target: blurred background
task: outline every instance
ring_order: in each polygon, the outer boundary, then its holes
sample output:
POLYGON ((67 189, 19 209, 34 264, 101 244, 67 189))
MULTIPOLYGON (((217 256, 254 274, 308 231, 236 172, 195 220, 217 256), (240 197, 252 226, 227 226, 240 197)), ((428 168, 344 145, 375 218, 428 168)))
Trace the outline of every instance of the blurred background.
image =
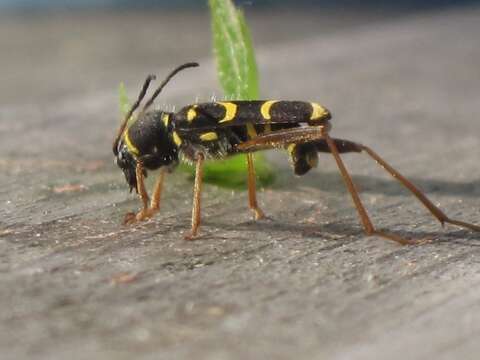
MULTIPOLYGON (((137 8, 141 7, 158 8, 199 8, 203 6, 202 1, 194 0, 141 0, 137 1, 133 0, 70 0, 66 1, 56 0, 2 0, 0 3, 1 6, 8 9, 28 9, 65 8, 118 8, 137 8)), ((368 0, 360 2, 352 0, 342 0, 338 1, 332 0, 238 0, 234 2, 241 6, 296 6, 300 5, 305 6, 327 6, 332 7, 349 5, 350 6, 372 6, 395 7, 424 7, 448 5, 461 3, 474 2, 474 0, 462 0, 458 1, 450 0, 402 0, 398 1, 378 0, 368 0)))
MULTIPOLYGON (((0 105, 37 104, 47 101, 95 91, 99 89, 116 89, 121 79, 132 86, 137 84, 145 73, 172 66, 184 61, 199 60, 210 57, 211 52, 209 16, 206 1, 181 0, 173 1, 148 1, 110 0, 88 1, 73 0, 67 1, 0 0, 0 44, 2 51, 0 62, 0 105)), ((410 14, 435 11, 474 4, 474 0, 449 1, 445 0, 362 1, 300 0, 293 1, 254 0, 235 2, 246 11, 256 47, 298 41, 337 31, 348 31, 353 27, 370 26, 375 23, 390 22, 410 14)))

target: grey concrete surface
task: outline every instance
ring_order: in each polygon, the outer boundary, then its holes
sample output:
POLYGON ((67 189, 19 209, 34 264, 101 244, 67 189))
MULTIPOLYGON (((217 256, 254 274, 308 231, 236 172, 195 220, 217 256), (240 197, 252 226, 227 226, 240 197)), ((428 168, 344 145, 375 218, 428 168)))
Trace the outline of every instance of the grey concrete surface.
MULTIPOLYGON (((204 195, 204 224, 197 242, 182 241, 182 235, 189 225, 191 183, 181 173, 169 176, 161 213, 149 222, 129 228, 119 225, 123 214, 136 208, 139 202, 128 192, 121 173, 113 166, 110 146, 118 121, 116 90, 119 80, 125 80, 132 98, 146 73, 163 74, 180 61, 199 60, 203 67, 179 76, 164 93, 157 106, 178 107, 196 99, 205 100, 219 93, 209 49, 207 14, 155 14, 76 16, 53 15, 42 18, 5 18, 0 22, 2 49, 0 95, 0 359, 322 359, 477 359, 480 348, 480 235, 452 227, 441 228, 414 199, 370 160, 356 154, 345 157, 376 225, 409 236, 433 239, 425 245, 403 247, 382 239, 365 236, 331 157, 323 155, 318 169, 302 178, 294 178, 283 153, 268 153, 278 170, 277 185, 259 192, 260 204, 273 219, 256 223, 251 220, 245 193, 207 186, 204 195)), ((251 20, 257 42, 262 91, 266 98, 319 100, 333 111, 333 134, 369 144, 418 185, 450 216, 480 224, 480 104, 480 9, 475 7, 378 20, 374 15, 298 14, 254 15, 251 20)))

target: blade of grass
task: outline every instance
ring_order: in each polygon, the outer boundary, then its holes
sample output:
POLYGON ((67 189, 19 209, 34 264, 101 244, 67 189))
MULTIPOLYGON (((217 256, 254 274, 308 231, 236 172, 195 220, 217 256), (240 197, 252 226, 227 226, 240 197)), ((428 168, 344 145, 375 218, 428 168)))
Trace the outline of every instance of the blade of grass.
MULTIPOLYGON (((254 51, 249 30, 242 11, 238 10, 230 0, 209 0, 213 39, 214 52, 217 64, 217 71, 226 99, 247 100, 259 99, 259 87, 258 74, 254 51)), ((246 160, 244 155, 238 155, 226 160, 218 161, 210 161, 205 164, 204 180, 221 186, 233 188, 245 188, 246 178, 246 160)), ((256 153, 255 158, 256 177, 258 182, 262 187, 271 184, 274 180, 274 173, 271 167, 266 161, 263 155, 256 153)), ((187 168, 188 172, 193 173, 193 168, 187 168)))
POLYGON ((119 86, 118 92, 119 96, 119 105, 120 113, 123 117, 128 111, 130 106, 128 97, 126 91, 125 85, 122 81, 119 86))
MULTIPOLYGON (((208 166, 209 170, 208 172, 204 172, 204 181, 228 188, 239 190, 246 190, 246 181, 247 167, 246 160, 244 155, 240 155, 224 160, 208 161, 205 166, 208 166)), ((268 185, 274 183, 274 173, 270 165, 265 161, 259 161, 261 154, 256 153, 255 156, 255 167, 257 178, 262 180, 262 185, 268 185)), ((179 165, 181 168, 189 173, 190 179, 194 180, 194 167, 183 163, 179 165)))
POLYGON ((251 38, 250 32, 246 23, 244 15, 241 10, 237 10, 239 23, 240 23, 240 28, 244 42, 244 45, 246 49, 246 62, 247 66, 246 81, 247 84, 246 97, 245 99, 250 100, 255 100, 259 98, 259 86, 258 73, 253 46, 251 38))
POLYGON ((254 52, 250 34, 243 14, 239 9, 238 11, 230 0, 209 0, 212 22, 212 27, 214 51, 217 63, 217 72, 226 98, 233 98, 239 100, 250 100, 257 99, 259 95, 258 75, 254 52))
MULTIPOLYGON (((118 92, 119 98, 119 108, 122 119, 127 114, 130 109, 131 105, 127 95, 126 88, 123 82, 121 82, 119 86, 118 92)), ((127 126, 128 126, 134 122, 136 118, 134 114, 130 117, 130 118, 127 124, 127 126)))

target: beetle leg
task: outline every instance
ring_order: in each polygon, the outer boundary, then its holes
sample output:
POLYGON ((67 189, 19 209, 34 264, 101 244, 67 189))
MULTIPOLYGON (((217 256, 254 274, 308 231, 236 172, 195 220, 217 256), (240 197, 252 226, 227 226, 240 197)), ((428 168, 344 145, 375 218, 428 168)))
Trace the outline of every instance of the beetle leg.
POLYGON ((362 203, 352 179, 345 166, 340 156, 334 141, 328 134, 325 134, 325 139, 332 154, 336 162, 347 188, 351 195, 353 201, 363 225, 364 228, 367 235, 376 235, 398 242, 401 244, 415 244, 420 241, 403 238, 395 234, 387 233, 382 231, 376 230, 372 223, 366 210, 362 203))
POLYGON ((136 174, 137 178, 137 190, 141 199, 143 206, 143 208, 136 214, 132 212, 126 214, 124 220, 124 224, 131 224, 139 221, 143 221, 148 219, 152 217, 155 213, 159 211, 161 195, 165 176, 165 169, 161 168, 155 184, 150 202, 150 206, 148 206, 149 198, 145 187, 143 171, 143 167, 137 164, 136 174))
POLYGON ((240 151, 252 151, 261 150, 270 147, 284 146, 293 143, 299 143, 312 142, 317 144, 317 147, 320 152, 331 152, 334 157, 343 179, 351 196, 364 228, 367 235, 375 235, 395 241, 401 244, 415 244, 420 242, 417 240, 406 239, 398 235, 377 230, 373 225, 367 212, 363 205, 353 182, 339 154, 341 152, 359 152, 363 149, 358 144, 344 140, 336 139, 331 138, 328 134, 329 127, 325 126, 319 126, 313 127, 297 128, 277 131, 264 135, 259 136, 238 146, 240 151), (340 151, 337 147, 338 144, 340 151))
POLYGON ((155 212, 159 210, 161 197, 166 171, 164 167, 163 167, 159 170, 160 172, 156 181, 152 195, 152 198, 150 202, 150 206, 149 210, 154 213, 155 212))
POLYGON ((396 179, 414 195, 430 212, 441 224, 448 223, 461 227, 470 229, 476 231, 480 231, 480 226, 457 220, 451 219, 429 200, 417 187, 382 159, 381 157, 368 147, 360 144, 357 145, 363 150, 394 178, 396 179))
POLYGON ((196 156, 196 169, 195 178, 193 199, 192 214, 192 224, 191 231, 183 237, 187 240, 193 240, 197 235, 198 229, 200 225, 201 217, 201 198, 203 171, 204 155, 199 152, 196 156))
POLYGON ((253 153, 246 153, 247 160, 248 176, 248 188, 249 202, 249 206, 253 211, 255 220, 261 219, 265 217, 264 213, 258 205, 256 195, 256 182, 253 153))
POLYGON ((137 161, 136 170, 137 192, 142 202, 142 209, 137 213, 130 212, 125 215, 123 223, 125 224, 129 224, 144 220, 146 216, 148 208, 149 197, 145 187, 144 178, 144 171, 143 164, 139 161, 137 161))
POLYGON ((323 134, 330 127, 327 125, 323 126, 300 127, 274 131, 270 133, 258 136, 250 140, 237 145, 237 149, 241 151, 250 152, 268 149, 276 147, 280 147, 294 143, 300 143, 313 142, 323 138, 323 134))

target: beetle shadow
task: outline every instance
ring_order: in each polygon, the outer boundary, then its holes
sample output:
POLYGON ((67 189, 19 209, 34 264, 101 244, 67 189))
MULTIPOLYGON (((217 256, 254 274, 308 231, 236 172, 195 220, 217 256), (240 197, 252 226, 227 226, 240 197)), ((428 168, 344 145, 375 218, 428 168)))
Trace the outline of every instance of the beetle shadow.
MULTIPOLYGON (((221 224, 216 224, 213 222, 206 222, 208 224, 226 228, 226 231, 240 230, 251 231, 260 231, 268 234, 274 237, 280 235, 284 238, 294 237, 319 238, 330 240, 339 246, 349 243, 359 241, 369 237, 359 225, 351 224, 347 221, 343 222, 335 222, 315 224, 307 224, 284 221, 283 219, 270 219, 266 221, 255 221, 251 220, 233 225, 221 224)), ((387 228, 378 228, 378 230, 382 230, 395 233, 395 234, 408 239, 421 240, 425 240, 425 243, 434 244, 454 244, 472 247, 480 247, 480 235, 463 229, 443 230, 440 226, 438 231, 421 231, 397 230, 391 230, 387 228)), ((210 233, 209 235, 213 237, 217 237, 221 234, 210 233)), ((391 241, 377 236, 372 236, 387 241, 391 241)))
MULTIPOLYGON (((294 189, 302 187, 309 187, 329 192, 345 193, 347 191, 340 173, 335 171, 331 172, 315 172, 301 177, 293 177, 290 169, 283 168, 278 170, 277 175, 279 180, 273 187, 279 189, 285 188, 294 189)), ((406 177, 411 182, 423 192, 429 196, 436 194, 444 195, 480 197, 480 179, 476 179, 466 182, 457 182, 415 177, 406 177)), ((361 193, 380 194, 391 196, 397 196, 411 193, 402 184, 392 177, 381 178, 373 176, 361 175, 351 173, 352 179, 361 193)))

